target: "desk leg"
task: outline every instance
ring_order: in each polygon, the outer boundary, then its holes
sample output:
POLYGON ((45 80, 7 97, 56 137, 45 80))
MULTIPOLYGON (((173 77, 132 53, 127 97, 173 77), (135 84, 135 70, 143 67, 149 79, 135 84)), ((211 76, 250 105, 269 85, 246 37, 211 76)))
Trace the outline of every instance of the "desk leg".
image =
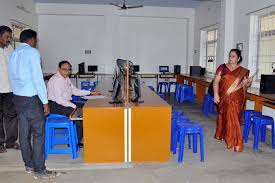
POLYGON ((206 86, 199 82, 196 82, 196 92, 197 100, 199 104, 203 103, 203 99, 205 94, 206 88, 206 86))

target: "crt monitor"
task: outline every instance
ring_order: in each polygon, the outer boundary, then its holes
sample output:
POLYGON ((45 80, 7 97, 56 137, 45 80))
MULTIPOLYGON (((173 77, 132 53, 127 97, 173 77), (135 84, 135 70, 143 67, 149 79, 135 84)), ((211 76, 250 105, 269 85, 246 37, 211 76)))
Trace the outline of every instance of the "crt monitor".
POLYGON ((169 72, 169 66, 159 66, 159 72, 164 73, 165 73, 169 72))
POLYGON ((133 68, 134 66, 133 71, 135 73, 140 71, 140 69, 139 65, 134 65, 133 68))
POLYGON ((98 66, 96 65, 88 65, 88 72, 94 72, 98 71, 98 66))

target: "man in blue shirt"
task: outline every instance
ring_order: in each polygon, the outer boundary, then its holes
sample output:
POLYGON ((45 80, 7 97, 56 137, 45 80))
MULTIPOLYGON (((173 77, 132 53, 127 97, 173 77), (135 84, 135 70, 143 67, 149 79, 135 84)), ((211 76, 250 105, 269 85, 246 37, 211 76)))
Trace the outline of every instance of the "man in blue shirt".
POLYGON ((58 175, 56 172, 46 170, 45 163, 44 138, 45 134, 45 115, 49 114, 49 109, 48 105, 47 92, 42 72, 41 66, 40 53, 36 48, 37 40, 37 33, 30 29, 22 31, 20 35, 20 46, 11 54, 8 66, 9 77, 14 96, 13 100, 18 117, 19 127, 19 140, 23 159, 25 164, 26 172, 30 173, 34 172, 34 179, 43 178, 52 178, 58 175), (33 138, 33 143, 31 143, 31 135, 33 138))

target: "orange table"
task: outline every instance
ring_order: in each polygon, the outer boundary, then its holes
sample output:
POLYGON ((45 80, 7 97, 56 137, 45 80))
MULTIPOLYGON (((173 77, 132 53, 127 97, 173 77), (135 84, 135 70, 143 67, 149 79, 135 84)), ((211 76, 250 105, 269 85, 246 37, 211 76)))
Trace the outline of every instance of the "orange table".
POLYGON ((87 163, 101 163, 124 162, 162 162, 170 160, 170 143, 171 107, 163 100, 152 91, 145 86, 142 86, 141 91, 143 103, 137 104, 130 104, 127 109, 121 104, 109 104, 111 94, 107 91, 111 89, 111 83, 107 80, 102 82, 97 89, 109 98, 101 99, 88 100, 83 109, 84 155, 84 161, 87 163))

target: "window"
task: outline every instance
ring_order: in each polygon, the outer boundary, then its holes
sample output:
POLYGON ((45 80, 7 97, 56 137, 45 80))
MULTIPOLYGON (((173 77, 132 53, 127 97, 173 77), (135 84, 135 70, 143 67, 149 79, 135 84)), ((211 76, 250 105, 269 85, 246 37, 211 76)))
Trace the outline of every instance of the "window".
POLYGON ((273 73, 273 69, 275 69, 275 11, 263 16, 259 16, 258 22, 259 26, 258 37, 258 44, 257 65, 258 70, 259 68, 259 73, 258 77, 259 79, 261 74, 271 74, 273 73))
POLYGON ((216 52, 217 48, 218 30, 216 29, 212 30, 204 31, 206 30, 201 31, 201 37, 200 56, 200 64, 201 66, 206 68, 207 75, 208 74, 214 74, 216 69, 216 52))

